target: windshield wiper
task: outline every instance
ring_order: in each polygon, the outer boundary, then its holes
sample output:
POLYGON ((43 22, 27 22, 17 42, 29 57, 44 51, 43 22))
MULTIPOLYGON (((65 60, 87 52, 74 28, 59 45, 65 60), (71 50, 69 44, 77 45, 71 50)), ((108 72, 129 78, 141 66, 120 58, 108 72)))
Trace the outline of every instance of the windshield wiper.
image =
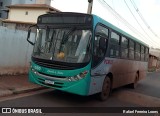
POLYGON ((55 34, 55 30, 54 29, 51 37, 51 39, 49 47, 49 51, 50 51, 53 44, 53 39, 55 34))

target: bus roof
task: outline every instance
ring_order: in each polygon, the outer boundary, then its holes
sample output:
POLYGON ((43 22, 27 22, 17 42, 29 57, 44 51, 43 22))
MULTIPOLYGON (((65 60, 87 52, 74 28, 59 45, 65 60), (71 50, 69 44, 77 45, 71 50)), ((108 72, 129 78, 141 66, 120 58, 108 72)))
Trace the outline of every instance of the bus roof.
POLYGON ((98 16, 93 14, 94 26, 95 27, 97 23, 101 23, 114 30, 126 36, 127 37, 128 37, 133 40, 140 43, 141 44, 145 45, 145 46, 149 47, 147 44, 136 38, 124 31, 117 27, 113 25, 107 21, 103 19, 98 16))

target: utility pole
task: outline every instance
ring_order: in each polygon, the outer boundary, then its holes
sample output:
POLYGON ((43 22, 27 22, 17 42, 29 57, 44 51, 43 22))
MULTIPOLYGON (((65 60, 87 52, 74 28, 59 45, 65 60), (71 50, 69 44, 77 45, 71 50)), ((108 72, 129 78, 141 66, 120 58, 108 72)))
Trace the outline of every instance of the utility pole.
POLYGON ((93 0, 88 0, 88 9, 87 14, 91 14, 92 12, 93 0))

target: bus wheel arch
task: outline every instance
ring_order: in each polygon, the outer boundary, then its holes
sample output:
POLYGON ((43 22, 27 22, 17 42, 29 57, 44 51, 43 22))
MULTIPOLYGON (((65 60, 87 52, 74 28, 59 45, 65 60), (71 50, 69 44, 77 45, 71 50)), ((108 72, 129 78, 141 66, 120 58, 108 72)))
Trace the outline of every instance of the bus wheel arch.
POLYGON ((108 99, 110 95, 112 88, 113 77, 112 73, 108 73, 105 78, 103 82, 102 89, 102 90, 98 95, 99 99, 102 101, 104 101, 108 99))
POLYGON ((110 71, 106 76, 105 79, 106 77, 110 78, 111 82, 111 89, 112 91, 113 81, 113 75, 110 71))
POLYGON ((131 88, 134 89, 136 88, 139 80, 139 71, 137 71, 135 75, 134 81, 131 85, 131 88))

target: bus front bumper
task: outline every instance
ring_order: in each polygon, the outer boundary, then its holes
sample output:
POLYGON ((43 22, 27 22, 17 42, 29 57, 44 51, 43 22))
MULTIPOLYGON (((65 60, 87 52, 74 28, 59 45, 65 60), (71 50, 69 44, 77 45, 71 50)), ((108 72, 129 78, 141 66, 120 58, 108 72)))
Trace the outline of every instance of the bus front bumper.
POLYGON ((29 81, 33 83, 47 87, 52 88, 63 91, 71 93, 80 95, 85 96, 87 96, 89 92, 89 78, 86 77, 80 80, 76 81, 67 81, 61 80, 61 81, 53 79, 51 79, 52 77, 49 79, 48 79, 43 76, 38 74, 38 73, 36 74, 30 70, 29 73, 29 81))

